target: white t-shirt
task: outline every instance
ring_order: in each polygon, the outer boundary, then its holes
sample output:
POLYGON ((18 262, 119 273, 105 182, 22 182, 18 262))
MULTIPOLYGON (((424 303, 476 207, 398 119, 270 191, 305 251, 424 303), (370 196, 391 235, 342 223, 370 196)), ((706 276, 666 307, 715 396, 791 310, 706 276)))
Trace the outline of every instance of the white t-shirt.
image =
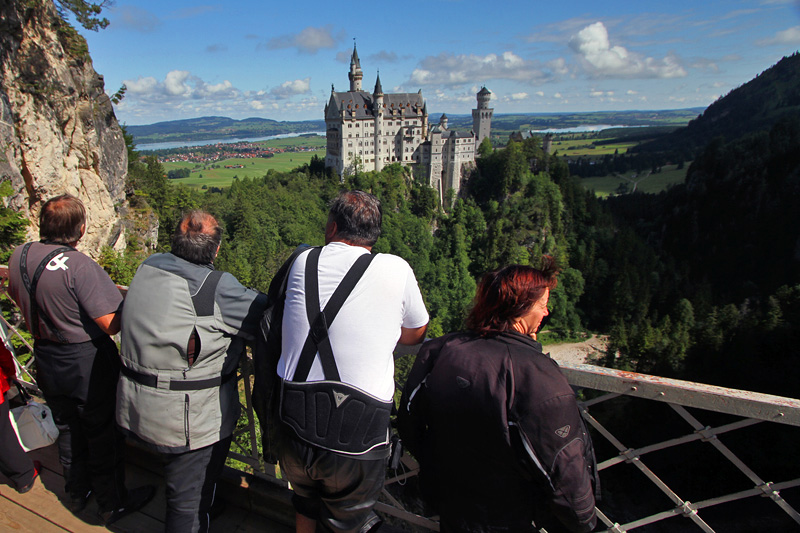
MULTIPOLYGON (((392 400, 394 390, 394 368, 393 351, 401 334, 401 328, 418 328, 427 324, 429 319, 414 273, 408 264, 401 258, 390 254, 377 254, 329 327, 329 336, 341 381, 359 388, 384 401, 392 400)), ((306 311, 305 292, 305 269, 308 253, 303 253, 294 263, 288 280, 282 330, 282 353, 278 366, 278 375, 289 380, 293 377, 302 348, 310 329, 306 311)), ((324 308, 334 291, 357 258, 368 252, 365 248, 334 242, 324 247, 320 255, 318 272, 320 305, 324 308)), ((317 355, 311 368, 307 381, 324 381, 324 374, 317 355)))

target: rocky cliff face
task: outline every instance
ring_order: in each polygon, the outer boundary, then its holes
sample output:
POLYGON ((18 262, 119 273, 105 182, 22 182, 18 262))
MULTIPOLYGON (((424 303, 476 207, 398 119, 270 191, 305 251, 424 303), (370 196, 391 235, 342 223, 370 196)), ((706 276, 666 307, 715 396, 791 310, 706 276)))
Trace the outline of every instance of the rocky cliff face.
POLYGON ((126 205, 124 188, 127 170, 127 153, 122 132, 104 88, 103 78, 94 71, 85 41, 73 28, 61 20, 51 0, 5 0, 0 3, 0 179, 11 180, 15 193, 8 200, 11 206, 31 219, 30 239, 38 238, 38 216, 41 205, 51 197, 65 192, 77 196, 85 203, 88 214, 88 230, 79 247, 90 256, 97 257, 102 246, 106 244, 121 250, 125 245, 125 232, 120 216, 126 205))

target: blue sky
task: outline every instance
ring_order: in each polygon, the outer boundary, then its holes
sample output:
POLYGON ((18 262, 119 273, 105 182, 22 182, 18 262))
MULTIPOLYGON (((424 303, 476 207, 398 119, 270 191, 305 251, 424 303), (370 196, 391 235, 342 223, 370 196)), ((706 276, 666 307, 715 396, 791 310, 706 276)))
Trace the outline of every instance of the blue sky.
POLYGON ((364 89, 372 91, 379 70, 384 92, 415 92, 421 89, 431 113, 469 113, 475 104, 475 93, 484 85, 492 91, 495 113, 533 113, 704 107, 800 48, 800 0, 559 1, 509 0, 498 2, 451 0, 348 2, 235 0, 223 3, 203 3, 180 0, 118 0, 103 12, 112 24, 100 32, 81 31, 88 41, 95 69, 105 77, 106 91, 111 95, 124 83, 129 90, 115 111, 121 122, 133 125, 213 115, 235 118, 259 117, 280 120, 321 119, 332 86, 347 91, 349 62, 355 37, 364 75, 364 89))

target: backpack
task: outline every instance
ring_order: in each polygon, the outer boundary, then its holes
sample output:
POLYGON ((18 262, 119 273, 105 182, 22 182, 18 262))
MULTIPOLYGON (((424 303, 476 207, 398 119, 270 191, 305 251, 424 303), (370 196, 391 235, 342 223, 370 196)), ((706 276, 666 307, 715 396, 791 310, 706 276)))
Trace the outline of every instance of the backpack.
POLYGON ((312 247, 308 245, 299 245, 276 273, 267 292, 268 304, 260 320, 253 354, 254 366, 254 384, 252 397, 253 407, 260 422, 262 438, 262 452, 265 462, 277 465, 281 423, 278 416, 281 388, 281 381, 277 373, 277 366, 281 355, 282 337, 282 323, 287 284, 290 270, 298 256, 312 247))

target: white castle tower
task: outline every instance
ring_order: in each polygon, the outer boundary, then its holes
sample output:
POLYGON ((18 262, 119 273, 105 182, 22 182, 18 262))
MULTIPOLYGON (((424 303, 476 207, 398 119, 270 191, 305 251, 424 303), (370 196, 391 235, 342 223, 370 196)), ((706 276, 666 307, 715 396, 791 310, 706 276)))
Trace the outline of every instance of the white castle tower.
POLYGON ((473 123, 473 131, 476 137, 475 147, 479 147, 483 139, 490 136, 491 128, 491 122, 493 113, 493 109, 489 108, 489 103, 491 99, 491 92, 484 86, 477 94, 477 109, 472 109, 473 123))

